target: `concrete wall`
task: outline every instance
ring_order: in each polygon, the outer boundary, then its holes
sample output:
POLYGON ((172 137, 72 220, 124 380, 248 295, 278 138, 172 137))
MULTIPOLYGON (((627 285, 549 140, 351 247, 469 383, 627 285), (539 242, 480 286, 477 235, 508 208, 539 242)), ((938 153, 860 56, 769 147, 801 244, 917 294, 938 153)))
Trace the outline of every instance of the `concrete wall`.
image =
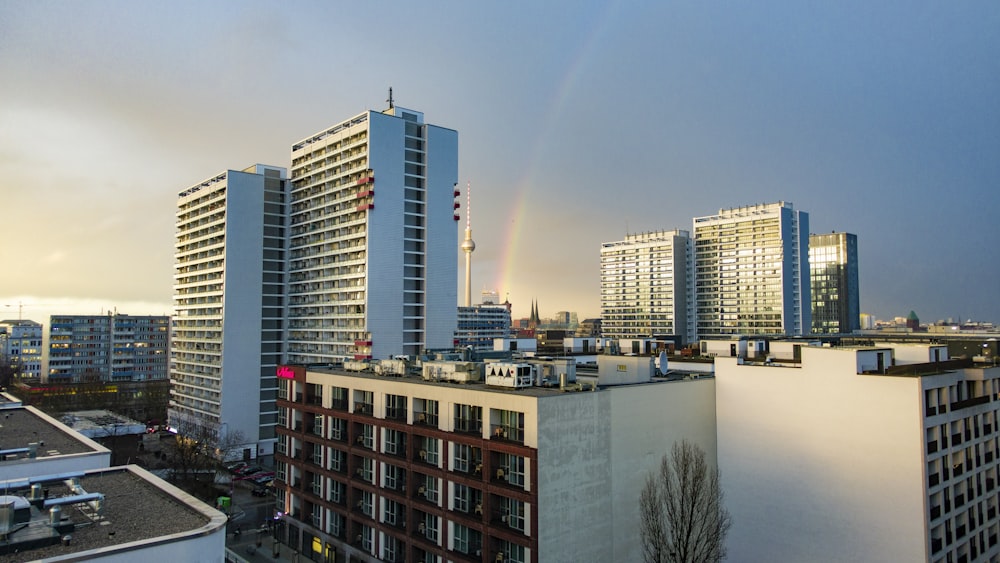
POLYGON ((707 452, 711 465, 715 464, 715 382, 711 378, 692 381, 678 381, 616 387, 595 392, 581 392, 539 399, 539 561, 594 561, 641 562, 638 501, 646 475, 658 468, 663 455, 668 454, 674 442, 688 438, 707 452))
POLYGON ((719 463, 728 506, 734 521, 727 540, 730 557, 741 562, 804 561, 926 561, 926 507, 921 380, 917 378, 857 375, 857 350, 803 347, 801 368, 737 364, 736 359, 718 358, 716 364, 719 463))

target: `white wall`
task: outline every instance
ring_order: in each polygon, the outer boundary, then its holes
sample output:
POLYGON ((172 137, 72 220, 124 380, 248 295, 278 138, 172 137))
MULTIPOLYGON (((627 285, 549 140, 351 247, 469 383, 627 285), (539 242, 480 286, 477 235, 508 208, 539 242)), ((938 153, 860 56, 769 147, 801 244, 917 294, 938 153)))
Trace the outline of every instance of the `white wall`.
POLYGON ((734 358, 717 358, 716 363, 719 462, 728 506, 734 520, 727 541, 731 560, 750 562, 793 561, 925 561, 927 541, 923 449, 922 395, 920 378, 857 375, 856 350, 802 347, 802 368, 737 364, 734 358))
POLYGON ((579 392, 539 399, 539 561, 641 561, 638 502, 646 475, 658 468, 663 455, 668 454, 674 442, 686 439, 697 444, 705 450, 713 467, 715 462, 715 436, 714 379, 664 382, 616 387, 594 392, 579 392))

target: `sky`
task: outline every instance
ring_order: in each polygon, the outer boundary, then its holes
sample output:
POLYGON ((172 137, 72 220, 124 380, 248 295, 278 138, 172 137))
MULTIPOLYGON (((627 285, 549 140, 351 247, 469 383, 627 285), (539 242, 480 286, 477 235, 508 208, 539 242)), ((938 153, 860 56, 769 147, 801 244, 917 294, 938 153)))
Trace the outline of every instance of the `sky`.
MULTIPOLYGON (((4 239, 0 246, 0 316, 45 321, 54 313, 170 314, 176 194, 226 169, 241 169, 257 162, 289 167, 291 145, 364 110, 384 108, 389 86, 398 105, 423 112, 427 121, 459 132, 459 185, 472 185, 473 293, 492 288, 512 301, 514 317, 526 317, 534 299, 543 318, 567 310, 588 318, 600 315, 599 245, 639 232, 691 227, 692 219, 742 205, 786 201, 809 213, 812 233, 851 231, 859 240, 861 310, 886 320, 915 310, 923 322, 951 318, 1000 322, 1000 3, 991 0, 958 2, 620 2, 616 1, 410 2, 192 2, 0 0, 0 201, 4 239)), ((455 248, 461 277, 465 261, 455 248)))

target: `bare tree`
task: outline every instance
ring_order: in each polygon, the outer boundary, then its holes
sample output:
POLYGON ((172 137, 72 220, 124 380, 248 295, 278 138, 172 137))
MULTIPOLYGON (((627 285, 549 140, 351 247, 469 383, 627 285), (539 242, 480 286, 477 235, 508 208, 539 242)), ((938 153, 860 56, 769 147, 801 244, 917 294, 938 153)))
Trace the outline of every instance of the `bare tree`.
POLYGON ((640 530, 643 548, 643 558, 646 563, 688 563, 719 562, 725 558, 725 537, 731 524, 730 513, 724 508, 719 469, 708 466, 704 452, 696 445, 686 441, 674 444, 670 456, 664 455, 658 472, 648 475, 640 497, 640 530))

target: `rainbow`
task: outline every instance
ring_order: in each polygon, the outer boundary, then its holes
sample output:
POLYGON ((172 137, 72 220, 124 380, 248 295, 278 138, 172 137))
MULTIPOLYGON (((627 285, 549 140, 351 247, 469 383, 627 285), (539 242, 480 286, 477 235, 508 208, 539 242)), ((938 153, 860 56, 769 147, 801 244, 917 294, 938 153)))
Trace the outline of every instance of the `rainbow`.
POLYGON ((528 221, 528 194, 535 182, 544 145, 551 139, 554 126, 563 115, 568 100, 578 84, 594 51, 612 18, 612 12, 616 11, 622 0, 613 0, 606 3, 604 9, 591 20, 590 31, 560 81, 558 86, 546 105, 545 119, 536 128, 528 165, 523 168, 524 172, 515 184, 510 220, 507 224, 502 248, 500 267, 495 274, 494 285, 501 299, 511 295, 521 299, 522 306, 529 300, 528 296, 518 294, 519 287, 515 284, 516 262, 519 256, 521 239, 528 221))

